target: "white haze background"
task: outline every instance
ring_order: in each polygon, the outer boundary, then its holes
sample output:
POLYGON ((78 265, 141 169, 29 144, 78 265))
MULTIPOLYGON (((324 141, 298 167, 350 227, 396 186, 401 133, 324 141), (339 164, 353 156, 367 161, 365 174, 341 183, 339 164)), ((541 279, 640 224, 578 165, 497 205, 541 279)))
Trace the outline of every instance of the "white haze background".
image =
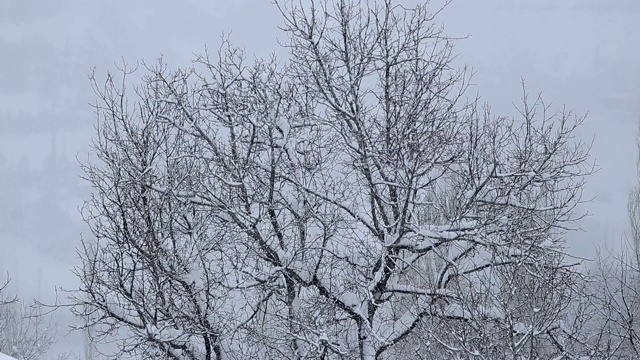
MULTIPOLYGON (((206 44, 213 49, 218 48, 221 33, 230 31, 233 43, 260 57, 283 51, 277 47, 279 18, 276 9, 267 0, 149 1, 120 1, 0 0, 0 271, 3 277, 8 271, 13 279, 11 290, 26 299, 35 297, 52 303, 56 298, 55 287, 74 288, 76 281, 70 270, 77 260, 75 252, 81 233, 88 235, 86 226, 81 222, 78 209, 89 189, 81 179, 77 159, 84 160, 93 134, 95 117, 90 106, 93 97, 87 77, 94 66, 100 79, 124 58, 131 65, 143 59, 152 64, 161 53, 171 66, 188 66, 193 53, 201 52, 206 44)), ((467 63, 477 71, 472 92, 479 92, 497 113, 514 114, 513 102, 521 96, 520 79, 524 78, 531 94, 542 91, 545 99, 590 116, 579 134, 587 141, 593 140, 592 153, 600 170, 588 180, 588 196, 596 199, 585 207, 592 215, 582 222, 583 231, 570 234, 571 253, 581 256, 594 256, 596 246, 616 246, 629 230, 626 208, 627 194, 636 181, 636 132, 640 111, 640 0, 545 0, 516 2, 509 0, 454 0, 438 19, 450 37, 471 36, 458 42, 459 64, 467 63)), ((58 348, 81 351, 81 337, 76 335, 62 340, 58 348)), ((65 321, 71 321, 69 314, 58 314, 59 334, 66 334, 65 321)))

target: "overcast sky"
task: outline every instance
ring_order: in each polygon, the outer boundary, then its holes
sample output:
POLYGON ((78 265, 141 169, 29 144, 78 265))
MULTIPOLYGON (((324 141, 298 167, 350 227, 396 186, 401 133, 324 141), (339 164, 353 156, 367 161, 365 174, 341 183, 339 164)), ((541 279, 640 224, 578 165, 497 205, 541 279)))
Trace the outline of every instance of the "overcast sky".
MULTIPOLYGON (((74 287, 75 282, 70 270, 76 260, 75 249, 85 228, 77 210, 89 190, 81 179, 76 156, 85 157, 93 134, 95 118, 89 105, 94 99, 87 77, 93 67, 100 77, 124 59, 132 65, 141 60, 153 61, 162 54, 172 67, 189 65, 190 59, 207 45, 212 48, 218 47, 222 32, 230 32, 234 43, 259 56, 282 52, 277 46, 279 18, 276 9, 267 0, 127 1, 0 0, 0 271, 11 273, 13 289, 23 296, 52 299, 54 286, 74 287)), ((628 229, 626 210, 627 195, 636 180, 636 151, 635 135, 640 114, 640 0, 547 0, 525 1, 501 0, 454 0, 438 19, 449 35, 457 37, 470 36, 457 44, 458 62, 469 64, 477 71, 472 96, 477 92, 500 114, 515 115, 512 102, 517 102, 521 94, 520 80, 524 78, 531 93, 542 92, 545 99, 559 106, 565 104, 579 114, 590 114, 579 136, 593 144, 592 154, 600 170, 588 180, 587 196, 596 198, 583 209, 593 214, 581 224, 585 231, 570 235, 571 252, 584 256, 594 255, 594 244, 617 243, 628 229)))

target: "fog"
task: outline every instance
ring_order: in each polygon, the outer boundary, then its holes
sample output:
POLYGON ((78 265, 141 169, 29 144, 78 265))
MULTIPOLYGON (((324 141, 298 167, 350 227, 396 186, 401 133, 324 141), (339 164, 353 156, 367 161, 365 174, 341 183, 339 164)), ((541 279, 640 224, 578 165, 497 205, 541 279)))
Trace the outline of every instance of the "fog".
MULTIPOLYGON (((87 76, 94 68, 99 79, 124 61, 133 66, 141 61, 152 62, 161 55, 173 67, 189 65, 194 53, 200 53, 206 45, 215 50, 223 33, 230 33, 232 42, 259 56, 282 53, 276 40, 285 36, 277 29, 280 21, 276 8, 267 1, 244 0, 174 1, 134 1, 126 2, 37 0, 29 1, 0 0, 0 272, 10 274, 12 291, 25 298, 36 297, 46 302, 64 301, 64 293, 56 292, 56 288, 73 289, 77 282, 71 270, 76 263, 76 250, 82 236, 90 237, 78 210, 91 190, 82 179, 78 161, 86 160, 94 130, 95 116, 90 104, 95 101, 87 76)), ((629 191, 636 182, 636 131, 640 116, 640 3, 636 0, 618 0, 614 2, 591 0, 517 2, 504 0, 480 2, 473 0, 455 0, 437 17, 448 35, 461 38, 456 49, 459 64, 469 64, 476 72, 470 97, 478 93, 498 114, 515 115, 514 104, 522 95, 521 78, 533 95, 541 92, 546 100, 589 116, 579 134, 585 142, 593 142, 592 155, 600 171, 589 179, 585 198, 595 198, 581 208, 591 214, 580 223, 583 230, 569 235, 572 254, 593 257, 595 247, 607 245, 615 248, 628 231, 626 204, 629 191)), ((61 313, 59 322, 66 322, 70 317, 61 313)))

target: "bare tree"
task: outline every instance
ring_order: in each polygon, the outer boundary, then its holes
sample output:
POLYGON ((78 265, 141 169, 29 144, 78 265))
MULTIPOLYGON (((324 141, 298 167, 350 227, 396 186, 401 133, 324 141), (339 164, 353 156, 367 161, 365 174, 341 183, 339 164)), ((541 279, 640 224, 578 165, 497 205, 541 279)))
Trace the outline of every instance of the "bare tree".
POLYGON ((132 69, 123 65, 120 78, 109 75, 104 85, 91 78, 97 97, 98 122, 93 157, 83 168, 94 190, 84 209, 95 240, 84 241, 80 254, 84 265, 76 270, 82 284, 75 296, 76 309, 97 340, 117 340, 120 355, 178 359, 333 359, 488 358, 552 356, 571 358, 578 355, 559 336, 567 310, 563 303, 577 274, 564 258, 563 235, 581 215, 573 212, 581 199, 584 177, 590 170, 587 148, 573 138, 582 119, 563 109, 556 111, 539 97, 530 102, 525 93, 517 118, 496 117, 485 107, 463 100, 470 78, 466 69, 453 69, 452 43, 433 22, 434 14, 424 4, 410 9, 388 2, 314 1, 306 7, 279 1, 290 58, 283 65, 274 58, 247 63, 244 53, 225 41, 215 56, 199 55, 191 68, 169 71, 163 62, 146 67, 146 75, 132 93, 126 88, 132 69))
POLYGON ((6 292, 9 279, 0 286, 0 352, 11 356, 21 360, 38 360, 43 358, 47 353, 54 341, 55 334, 50 317, 43 313, 42 307, 34 305, 27 305, 15 296, 8 296, 6 292))
POLYGON ((637 186, 630 191, 627 208, 631 226, 631 238, 622 240, 618 249, 600 249, 597 254, 594 268, 582 273, 584 281, 578 283, 584 290, 570 302, 575 309, 573 319, 580 323, 579 330, 574 333, 574 339, 595 359, 637 359, 640 355, 640 327, 637 319, 640 315, 640 276, 638 250, 640 235, 640 192, 637 186))
POLYGON ((636 261, 636 257, 634 252, 635 244, 630 242, 623 242, 620 250, 599 251, 596 262, 596 268, 591 278, 589 289, 582 302, 589 309, 590 319, 581 333, 589 343, 591 351, 600 356, 594 358, 636 359, 640 354, 640 324, 637 319, 640 314, 640 273, 636 261))
MULTIPOLYGON (((602 353, 606 353, 611 357, 622 359, 634 359, 640 357, 640 324, 637 319, 640 315, 640 198, 640 188, 636 185, 629 194, 628 205, 627 209, 631 227, 631 238, 623 240, 619 249, 607 249, 598 253, 596 264, 597 266, 594 278, 594 285, 588 298, 593 302, 593 316, 596 320, 597 325, 592 327, 600 331, 597 337, 597 342, 602 353)), ((591 332, 597 335, 597 330, 591 332)), ((638 142, 640 146, 640 137, 638 142)))

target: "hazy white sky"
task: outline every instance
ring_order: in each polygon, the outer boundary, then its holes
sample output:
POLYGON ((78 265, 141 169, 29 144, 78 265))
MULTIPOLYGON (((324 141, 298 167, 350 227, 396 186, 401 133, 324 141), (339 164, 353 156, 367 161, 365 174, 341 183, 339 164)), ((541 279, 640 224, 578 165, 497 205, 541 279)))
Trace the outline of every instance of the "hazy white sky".
MULTIPOLYGON (((15 290, 28 297, 52 298, 54 285, 74 286, 74 279, 70 269, 76 260, 74 249, 85 229, 77 210, 89 190, 80 179, 76 156, 85 157, 93 132, 94 116, 89 105, 94 99, 86 76, 94 66, 101 76, 123 58, 132 63, 144 59, 151 62, 162 53, 171 66, 188 66, 193 53, 201 52, 204 46, 218 47, 223 31, 232 33, 232 41, 261 57, 278 51, 276 39, 283 36, 277 28, 280 22, 276 9, 266 0, 110 1, 0 0, 0 271, 12 273, 15 290)), ((450 36, 471 36, 458 44, 459 62, 469 64, 477 71, 474 90, 500 114, 515 114, 512 104, 521 96, 520 79, 525 78, 531 93, 542 92, 545 99, 590 116, 579 134, 587 141, 594 140, 592 154, 601 170, 588 181, 587 197, 597 197, 584 208, 594 215, 581 223, 586 232, 571 234, 572 252, 581 255, 593 254, 593 244, 618 241, 627 228, 626 203, 628 191, 636 180, 636 153, 635 134, 640 115, 640 0, 547 0, 525 1, 501 0, 454 0, 438 19, 450 36)))

